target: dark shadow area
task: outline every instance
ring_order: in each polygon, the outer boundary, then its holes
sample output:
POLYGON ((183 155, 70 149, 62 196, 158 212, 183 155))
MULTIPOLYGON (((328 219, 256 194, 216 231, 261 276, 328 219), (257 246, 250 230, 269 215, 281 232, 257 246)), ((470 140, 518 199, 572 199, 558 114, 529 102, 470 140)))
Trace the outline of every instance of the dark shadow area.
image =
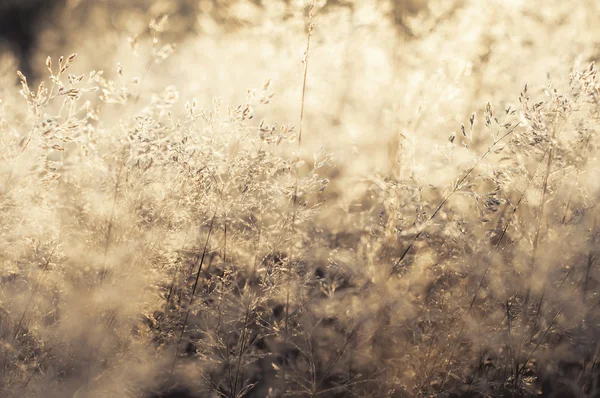
POLYGON ((38 32, 43 25, 51 22, 51 17, 54 9, 63 2, 59 0, 2 0, 0 3, 0 51, 12 51, 18 60, 20 70, 27 76, 32 76, 32 69, 30 63, 30 59, 36 47, 38 32))

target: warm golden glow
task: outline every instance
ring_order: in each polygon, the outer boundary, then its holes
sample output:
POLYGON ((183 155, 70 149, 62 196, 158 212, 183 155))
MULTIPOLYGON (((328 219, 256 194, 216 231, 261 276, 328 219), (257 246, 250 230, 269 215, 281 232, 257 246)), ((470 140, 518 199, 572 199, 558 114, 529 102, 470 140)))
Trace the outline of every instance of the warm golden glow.
POLYGON ((581 396, 598 396, 599 309, 598 232, 600 86, 594 61, 600 60, 598 1, 444 0, 128 0, 0 0, 0 373, 0 397, 202 397, 581 396))

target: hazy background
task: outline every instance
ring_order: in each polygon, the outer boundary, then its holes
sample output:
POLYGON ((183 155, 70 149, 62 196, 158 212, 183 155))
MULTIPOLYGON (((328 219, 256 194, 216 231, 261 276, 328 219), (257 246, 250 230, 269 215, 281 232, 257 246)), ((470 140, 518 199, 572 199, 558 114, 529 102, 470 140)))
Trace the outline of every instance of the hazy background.
POLYGON ((5 148, 0 157, 0 335, 2 339, 0 395, 47 397, 156 396, 179 385, 191 396, 349 396, 392 397, 461 394, 496 394, 578 396, 597 392, 598 312, 597 232, 599 91, 592 62, 600 59, 600 1, 498 0, 315 1, 312 17, 308 0, 147 0, 0 1, 0 30, 0 147, 5 148), (305 99, 302 103, 305 56, 309 55, 305 99), (314 23, 309 54, 305 54, 310 23, 314 23))

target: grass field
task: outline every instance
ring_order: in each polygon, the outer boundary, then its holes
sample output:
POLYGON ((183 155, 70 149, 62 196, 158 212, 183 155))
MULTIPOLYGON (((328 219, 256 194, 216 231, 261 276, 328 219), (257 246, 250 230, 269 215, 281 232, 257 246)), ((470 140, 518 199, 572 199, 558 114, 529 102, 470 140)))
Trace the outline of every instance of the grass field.
POLYGON ((600 60, 600 0, 544 0, 327 0, 209 0, 149 1, 83 0, 49 15, 40 32, 30 77, 17 73, 17 61, 4 51, 0 59, 0 397, 533 397, 600 397, 600 211, 597 207, 600 193, 600 85, 594 60, 600 60))

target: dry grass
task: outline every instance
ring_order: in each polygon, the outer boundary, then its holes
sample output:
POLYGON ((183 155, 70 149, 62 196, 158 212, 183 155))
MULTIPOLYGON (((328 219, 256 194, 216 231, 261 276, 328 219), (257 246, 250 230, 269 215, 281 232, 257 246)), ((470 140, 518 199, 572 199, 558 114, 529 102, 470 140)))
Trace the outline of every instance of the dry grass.
POLYGON ((600 345, 598 196, 598 132, 600 113, 600 85, 594 60, 599 58, 593 13, 600 5, 593 0, 573 4, 491 0, 381 2, 339 1, 230 1, 132 2, 126 6, 110 1, 70 4, 70 17, 57 16, 40 38, 39 78, 21 75, 14 86, 15 61, 7 56, 0 66, 0 310, 0 397, 231 397, 598 396, 600 345))

